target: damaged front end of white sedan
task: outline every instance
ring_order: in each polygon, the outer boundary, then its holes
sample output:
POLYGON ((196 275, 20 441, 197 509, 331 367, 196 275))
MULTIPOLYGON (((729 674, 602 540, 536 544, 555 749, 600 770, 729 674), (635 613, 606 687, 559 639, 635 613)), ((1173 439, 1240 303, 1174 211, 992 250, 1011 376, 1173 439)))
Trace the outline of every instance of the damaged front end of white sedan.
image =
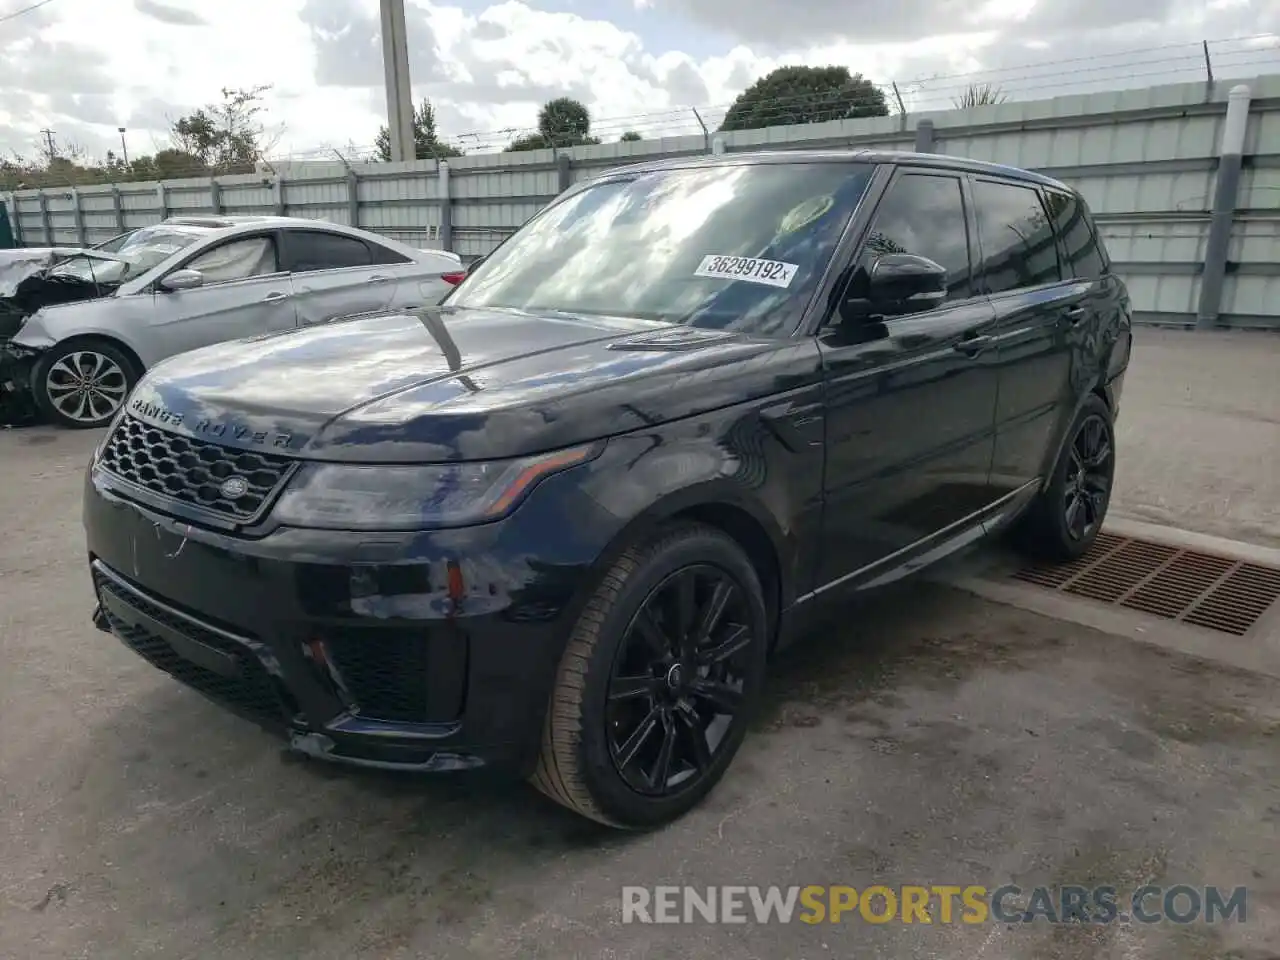
POLYGON ((45 307, 86 301, 112 295, 128 271, 127 261, 116 255, 97 250, 74 247, 19 248, 0 252, 0 427, 26 425, 41 418, 30 387, 30 371, 42 351, 13 342, 29 319, 45 307))

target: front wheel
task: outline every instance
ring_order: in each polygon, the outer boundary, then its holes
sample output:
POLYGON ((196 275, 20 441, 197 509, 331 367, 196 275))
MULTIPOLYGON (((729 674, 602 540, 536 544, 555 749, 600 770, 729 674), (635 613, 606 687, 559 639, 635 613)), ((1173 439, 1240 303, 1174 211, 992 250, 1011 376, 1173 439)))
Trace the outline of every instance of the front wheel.
POLYGON ((55 346, 45 353, 33 367, 31 387, 37 405, 46 419, 60 425, 76 429, 104 427, 120 409, 138 377, 132 363, 116 346, 103 342, 73 342, 55 346))
POLYGON ((1054 562, 1066 562, 1082 556, 1093 544, 1101 529, 1109 506, 1115 469, 1114 423, 1110 409, 1097 395, 1090 395, 1072 423, 1065 446, 1050 482, 1041 492, 1021 522, 1017 534, 1023 548, 1038 558, 1054 562))
POLYGON ((719 782, 741 743, 762 687, 766 662, 768 619, 760 582, 752 564, 735 541, 714 528, 692 525, 673 529, 646 546, 627 550, 614 564, 579 618, 563 656, 544 726, 542 749, 533 783, 544 794, 584 816, 615 827, 641 829, 669 823, 696 805, 719 782))

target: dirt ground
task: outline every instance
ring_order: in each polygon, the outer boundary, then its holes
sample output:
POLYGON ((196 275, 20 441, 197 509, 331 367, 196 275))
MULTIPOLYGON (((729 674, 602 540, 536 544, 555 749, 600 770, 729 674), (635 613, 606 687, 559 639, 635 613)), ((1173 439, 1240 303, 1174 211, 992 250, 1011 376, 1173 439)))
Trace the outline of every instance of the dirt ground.
MULTIPOLYGON (((619 836, 572 817, 524 787, 363 774, 291 760, 271 738, 180 687, 92 627, 78 504, 83 466, 95 438, 40 428, 0 434, 0 848, 0 958, 386 958, 757 958, 942 957, 1035 959, 1274 960, 1280 957, 1280 683, 921 582, 883 595, 817 635, 777 665, 764 714, 723 784, 690 817, 654 835, 619 836), (1246 922, 1138 925, 956 924, 622 925, 621 887, 636 884, 848 884, 862 889, 875 882, 898 885, 1169 885, 1248 887, 1246 922)), ((1154 451, 1182 449, 1149 439, 1142 472, 1122 473, 1127 508, 1164 501, 1185 506, 1209 533, 1269 532, 1268 506, 1241 498, 1225 509, 1176 485, 1154 451)), ((1140 370, 1126 391, 1126 416, 1159 423, 1158 375, 1140 370)), ((1236 437, 1255 444, 1252 471, 1220 479, 1243 497, 1274 491, 1274 474, 1257 465, 1258 427, 1240 427, 1236 437)))

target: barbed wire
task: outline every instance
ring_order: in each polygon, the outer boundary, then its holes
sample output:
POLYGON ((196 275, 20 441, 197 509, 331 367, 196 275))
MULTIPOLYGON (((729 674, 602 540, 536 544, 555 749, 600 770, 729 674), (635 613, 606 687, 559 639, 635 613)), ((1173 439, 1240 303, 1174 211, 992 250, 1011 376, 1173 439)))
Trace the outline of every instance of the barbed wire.
MULTIPOLYGON (((1222 40, 1172 44, 964 73, 919 77, 911 81, 872 83, 841 92, 801 93, 755 102, 750 108, 752 128, 878 113, 953 109, 970 91, 987 89, 1001 102, 1015 102, 1047 96, 1092 93, 1192 79, 1228 79, 1272 68, 1280 73, 1280 36, 1269 33, 1222 40)), ((691 106, 672 105, 651 111, 597 118, 590 125, 591 142, 612 142, 629 133, 648 141, 661 137, 715 134, 733 107, 732 102, 691 106)), ((177 156, 168 158, 162 170, 126 169, 118 163, 88 168, 69 163, 14 174, 0 161, 0 189, 14 189, 14 176, 28 175, 26 186, 55 187, 116 180, 165 179, 258 171, 252 163, 225 167, 186 163, 177 156)), ((274 164, 320 161, 354 164, 380 160, 377 144, 346 141, 273 154, 261 164, 271 171, 274 164)), ((440 132, 440 142, 470 154, 505 151, 514 140, 540 135, 536 124, 454 134, 440 132)))
MULTIPOLYGON (((1172 44, 1042 62, 1037 64, 918 78, 900 84, 893 82, 871 83, 865 96, 803 93, 758 102, 752 109, 753 120, 760 126, 774 125, 795 113, 811 113, 814 106, 829 106, 833 117, 858 113, 858 109, 885 103, 890 113, 950 109, 973 88, 990 87, 1004 103, 1048 96, 1099 92, 1098 86, 1118 90, 1153 84, 1158 79, 1208 79, 1210 69, 1215 80, 1240 76, 1250 68, 1272 66, 1280 71, 1280 36, 1269 33, 1223 40, 1172 44)), ((723 123, 733 103, 716 104, 665 107, 654 111, 593 119, 589 132, 595 138, 608 143, 631 131, 644 139, 712 133, 723 123)), ((441 137, 442 141, 468 152, 502 151, 514 140, 539 134, 536 125, 499 127, 441 137)), ((292 152, 281 159, 302 160, 332 155, 331 145, 292 152)), ((362 161, 376 156, 376 148, 370 144, 350 149, 362 161)))

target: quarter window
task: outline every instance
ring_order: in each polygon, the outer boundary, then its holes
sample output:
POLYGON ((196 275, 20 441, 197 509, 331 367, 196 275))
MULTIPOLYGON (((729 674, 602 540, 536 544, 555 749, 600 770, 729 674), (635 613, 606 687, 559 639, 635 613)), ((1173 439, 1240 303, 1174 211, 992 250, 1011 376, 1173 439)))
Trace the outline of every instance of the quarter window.
POLYGON ((1099 243, 1092 228, 1085 204, 1077 197, 1051 191, 1047 194, 1049 213, 1055 230, 1061 238, 1072 273, 1076 278, 1094 280, 1102 277, 1106 267, 1099 243))
POLYGON ((376 264, 399 264, 412 262, 409 258, 391 249, 380 244, 371 242, 369 245, 372 251, 372 262, 376 264))
POLYGON ((270 237, 251 237, 229 241, 214 247, 191 260, 185 267, 201 272, 207 283, 224 282, 271 274, 279 270, 274 240, 270 237))
POLYGON ((968 233, 960 181, 956 177, 916 174, 909 174, 900 177, 893 183, 879 205, 851 281, 850 296, 859 297, 858 287, 867 283, 870 271, 879 256, 892 253, 908 253, 930 259, 947 270, 948 301, 971 296, 968 233))
POLYGON ((981 273, 987 294, 996 294, 1058 281, 1062 279, 1053 229, 1035 188, 977 179, 974 183, 975 210, 982 253, 981 273))
POLYGON ((289 258, 294 272, 305 272, 371 265, 372 259, 369 248, 362 240, 337 234, 320 231, 295 231, 288 234, 289 258))

